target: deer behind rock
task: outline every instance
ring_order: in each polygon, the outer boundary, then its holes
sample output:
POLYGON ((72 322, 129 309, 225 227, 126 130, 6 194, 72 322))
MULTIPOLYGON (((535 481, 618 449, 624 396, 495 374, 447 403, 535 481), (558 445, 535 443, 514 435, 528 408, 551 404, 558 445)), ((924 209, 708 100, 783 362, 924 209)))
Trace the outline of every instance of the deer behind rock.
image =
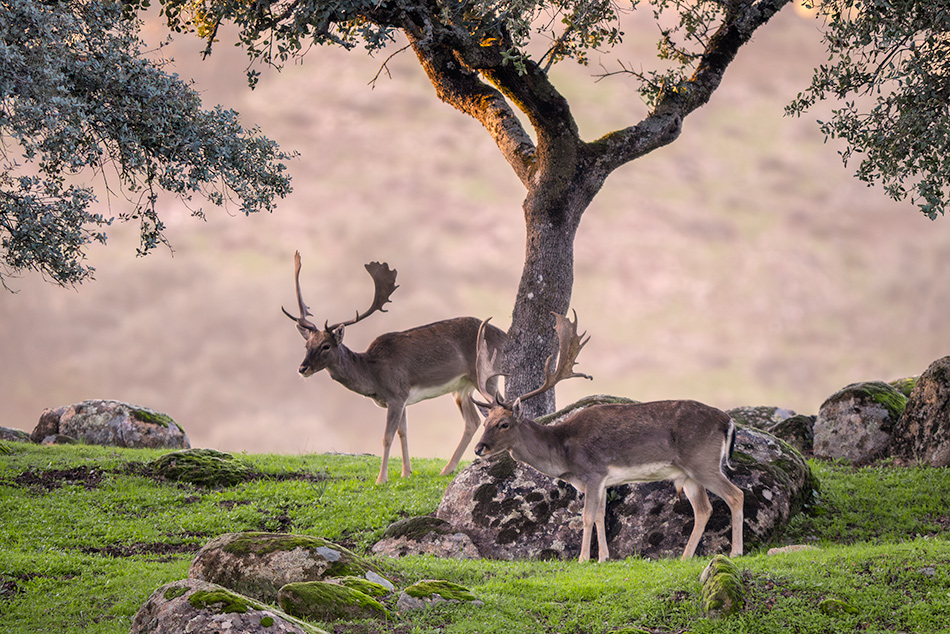
POLYGON ((712 510, 706 491, 711 490, 728 504, 732 517, 732 556, 743 552, 743 492, 725 477, 721 467, 732 451, 735 429, 730 417, 720 410, 695 401, 661 401, 648 403, 599 405, 576 411, 558 424, 541 425, 520 414, 520 402, 550 389, 562 379, 586 376, 573 372, 576 356, 587 341, 577 335, 576 322, 555 314, 560 345, 556 366, 553 354, 546 363, 546 380, 541 387, 514 400, 505 400, 489 383, 497 365, 484 340, 479 336, 479 392, 492 402, 483 434, 475 449, 477 455, 485 457, 508 450, 514 459, 527 464, 548 475, 568 482, 584 494, 583 529, 580 561, 589 560, 593 527, 597 529, 599 561, 609 558, 604 521, 607 488, 624 483, 672 480, 679 494, 684 492, 694 511, 694 526, 683 554, 684 560, 694 554, 712 510))

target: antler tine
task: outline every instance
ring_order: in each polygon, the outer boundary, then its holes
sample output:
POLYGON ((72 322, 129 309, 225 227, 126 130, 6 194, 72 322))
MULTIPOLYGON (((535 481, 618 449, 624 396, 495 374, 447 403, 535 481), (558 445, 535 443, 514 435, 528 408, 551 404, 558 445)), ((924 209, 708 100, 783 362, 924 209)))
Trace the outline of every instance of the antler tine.
POLYGON ((592 379, 591 376, 573 371, 573 367, 576 363, 576 357, 589 340, 586 331, 578 337, 576 311, 574 311, 574 322, 570 321, 568 317, 553 313, 555 320, 555 328, 559 341, 559 347, 556 367, 552 370, 551 366, 554 365, 555 355, 549 356, 545 363, 545 380, 542 386, 520 397, 521 401, 541 394, 549 390, 562 380, 572 378, 581 378, 592 379))
POLYGON ((295 282, 298 305, 300 316, 296 318, 282 307, 281 308, 285 315, 298 323, 302 327, 306 329, 315 331, 319 329, 306 318, 312 316, 304 302, 302 297, 299 278, 301 267, 301 257, 299 251, 296 251, 294 259, 295 265, 295 282))
POLYGON ((362 313, 357 312, 356 317, 352 320, 327 327, 331 330, 341 326, 347 326, 352 325, 364 319, 375 312, 388 312, 382 307, 390 301, 390 296, 398 287, 395 282, 397 272, 389 267, 387 263, 370 262, 364 266, 373 279, 375 287, 375 294, 373 303, 369 309, 362 313))
POLYGON ((476 388, 481 395, 490 402, 499 402, 503 400, 497 389, 493 391, 487 387, 492 378, 503 375, 497 369, 499 349, 489 354, 485 333, 490 318, 483 321, 479 327, 476 344, 476 388))

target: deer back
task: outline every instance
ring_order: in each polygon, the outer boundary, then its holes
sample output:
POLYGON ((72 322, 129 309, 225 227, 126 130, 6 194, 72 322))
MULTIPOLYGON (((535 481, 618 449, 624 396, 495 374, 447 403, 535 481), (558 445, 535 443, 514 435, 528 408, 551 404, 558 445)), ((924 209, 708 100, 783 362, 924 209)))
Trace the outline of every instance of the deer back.
POLYGON ((720 410, 694 401, 659 401, 646 403, 598 405, 579 410, 560 422, 549 425, 541 425, 495 407, 485 423, 485 431, 476 453, 487 455, 508 449, 516 459, 526 462, 552 476, 571 480, 577 478, 596 480, 615 473, 610 479, 618 482, 639 480, 648 481, 668 477, 671 468, 701 477, 719 471, 731 423, 729 416, 720 410))
MULTIPOLYGON (((403 331, 387 333, 376 338, 361 356, 374 375, 388 374, 391 381, 420 390, 443 387, 449 379, 460 379, 474 385, 475 375, 475 349, 480 323, 478 319, 471 317, 461 317, 432 323, 403 331)), ((492 349, 498 349, 504 345, 506 334, 498 328, 492 327, 486 336, 492 349)))

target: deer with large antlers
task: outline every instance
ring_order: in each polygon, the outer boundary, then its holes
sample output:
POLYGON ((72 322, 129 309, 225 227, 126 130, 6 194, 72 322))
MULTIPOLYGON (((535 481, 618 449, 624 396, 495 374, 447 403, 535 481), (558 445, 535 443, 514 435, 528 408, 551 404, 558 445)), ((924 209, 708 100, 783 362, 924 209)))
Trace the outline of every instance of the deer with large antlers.
MULTIPOLYGON (((376 483, 387 482, 389 453, 394 437, 398 433, 402 451, 402 477, 408 477, 411 472, 407 435, 406 405, 453 392, 464 421, 463 436, 451 459, 442 471, 443 475, 453 472, 481 422, 471 397, 476 381, 476 342, 481 322, 470 316, 441 321, 400 332, 385 333, 376 338, 363 353, 354 352, 343 345, 344 329, 377 312, 386 312, 383 307, 397 287, 395 283, 396 272, 384 263, 369 263, 365 267, 374 281, 375 297, 371 307, 351 320, 319 328, 307 319, 311 314, 302 297, 300 287, 301 258, 298 251, 295 255, 295 278, 299 318, 282 308, 284 313, 297 323, 297 329, 306 341, 305 357, 298 372, 306 378, 326 368, 332 379, 350 390, 368 397, 387 409, 386 426, 383 439, 382 463, 376 483)), ((496 351, 505 343, 506 335, 500 329, 492 327, 482 330, 482 346, 496 351)))
POLYGON ((486 319, 478 336, 478 391, 492 403, 482 436, 474 452, 484 458, 507 450, 513 458, 547 475, 568 482, 584 495, 583 528, 580 561, 589 561, 592 527, 597 529, 599 562, 609 558, 604 520, 608 487, 626 483, 672 480, 678 494, 685 493, 694 511, 694 526, 682 556, 685 560, 694 554, 712 511, 706 488, 724 499, 732 515, 732 557, 743 553, 743 492, 726 478, 722 470, 723 460, 728 465, 736 431, 729 415, 715 408, 693 401, 666 401, 631 404, 603 404, 579 410, 557 424, 542 425, 520 414, 520 402, 552 389, 557 382, 572 377, 591 378, 573 371, 577 356, 587 341, 577 334, 577 322, 555 313, 559 351, 546 360, 544 385, 513 400, 507 400, 492 386, 498 364, 483 335, 489 330, 486 319))

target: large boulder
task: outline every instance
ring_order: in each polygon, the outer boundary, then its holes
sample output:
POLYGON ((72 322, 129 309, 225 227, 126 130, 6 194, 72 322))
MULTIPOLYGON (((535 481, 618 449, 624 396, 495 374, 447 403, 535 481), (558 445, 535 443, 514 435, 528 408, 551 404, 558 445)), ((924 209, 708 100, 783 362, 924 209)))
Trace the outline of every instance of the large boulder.
POLYGON ((156 590, 136 614, 129 634, 219 634, 226 632, 245 634, 326 634, 325 631, 290 616, 270 606, 217 585, 194 579, 188 579, 169 583, 156 590))
POLYGON ((190 443, 182 427, 165 414, 146 408, 110 400, 88 400, 77 404, 44 411, 31 435, 33 441, 39 443, 47 439, 69 437, 86 444, 136 448, 160 448, 183 449, 190 448, 190 443))
MULTIPOLYGON (((545 558, 574 558, 579 555, 582 527, 583 496, 569 484, 549 477, 504 455, 470 463, 450 484, 438 508, 437 517, 469 534, 484 557, 504 559, 545 558)), ((748 547, 764 544, 780 536, 791 517, 809 500, 818 484, 806 462, 794 448, 761 430, 739 427, 733 459, 734 470, 726 475, 745 492, 745 542, 748 547)), ((608 493, 605 528, 612 557, 642 556, 651 558, 680 556, 693 526, 693 511, 687 499, 677 500, 671 481, 615 486, 608 493)), ((730 514, 725 502, 711 494, 713 513, 696 553, 706 555, 730 550, 730 514)), ((596 539, 591 554, 596 558, 596 539)))
POLYGON ((276 602, 279 589, 286 584, 298 582, 319 581, 334 577, 363 576, 374 571, 368 562, 354 553, 329 541, 312 536, 280 533, 244 532, 224 534, 213 539, 199 550, 190 568, 189 577, 215 583, 234 591, 268 603, 276 602))
POLYGON ((892 452, 895 456, 911 460, 923 462, 938 467, 950 466, 950 355, 934 362, 916 382, 903 414, 893 432, 892 452))
POLYGON ((814 453, 816 457, 848 460, 856 464, 864 464, 889 455, 893 431, 907 404, 907 398, 898 389, 887 383, 875 381, 850 384, 829 397, 822 405, 814 425, 814 453))
POLYGON ((800 452, 807 454, 812 452, 814 436, 813 429, 816 417, 798 414, 791 410, 770 406, 745 406, 731 409, 726 412, 737 425, 743 425, 760 429, 788 443, 800 452))

